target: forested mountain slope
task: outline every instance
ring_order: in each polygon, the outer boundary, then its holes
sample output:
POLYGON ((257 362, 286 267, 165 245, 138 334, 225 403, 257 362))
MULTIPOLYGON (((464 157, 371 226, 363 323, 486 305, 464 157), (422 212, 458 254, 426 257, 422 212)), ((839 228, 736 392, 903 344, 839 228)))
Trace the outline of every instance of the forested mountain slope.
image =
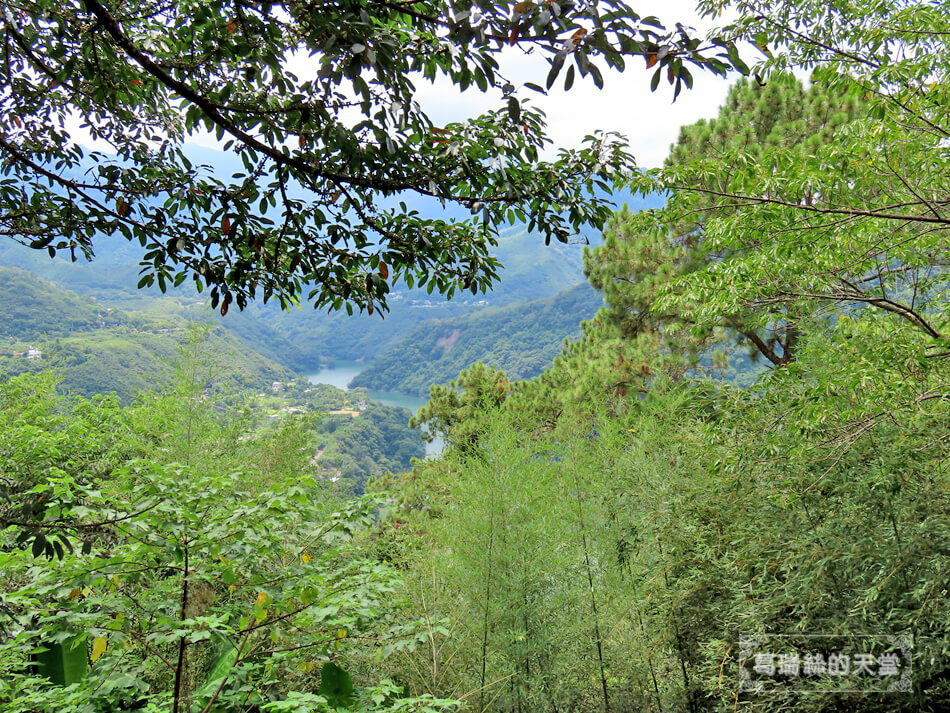
MULTIPOLYGON (((125 403, 142 389, 157 388, 167 381, 181 344, 187 336, 189 322, 181 315, 122 311, 90 297, 75 295, 22 270, 0 268, 0 297, 4 318, 0 328, 0 372, 16 374, 54 368, 62 378, 61 390, 87 396, 115 391, 125 403), (27 354, 31 346, 42 352, 39 358, 30 359, 27 354)), ((213 326, 209 332, 210 347, 219 357, 214 381, 218 384, 258 389, 269 388, 273 381, 284 381, 294 378, 294 372, 251 349, 223 327, 213 326)))
MULTIPOLYGON (((395 283, 388 313, 348 315, 345 311, 329 313, 306 306, 283 311, 273 304, 251 303, 243 313, 233 309, 224 317, 208 308, 206 296, 197 292, 189 281, 163 295, 156 287, 135 288, 140 278, 140 248, 119 237, 98 237, 95 260, 71 262, 62 255, 52 260, 45 254, 8 241, 0 241, 0 264, 30 271, 64 289, 92 297, 119 309, 158 311, 200 321, 220 323, 251 349, 297 371, 319 369, 329 359, 375 359, 410 334, 423 321, 436 318, 455 318, 484 308, 549 297, 583 280, 581 237, 575 242, 545 246, 540 237, 528 233, 524 225, 514 225, 502 230, 494 253, 505 266, 493 290, 487 293, 459 293, 450 301, 429 294, 427 290, 395 283)), ((195 148, 193 159, 211 165, 227 164, 230 157, 222 152, 195 148)), ((657 197, 641 198, 621 193, 616 200, 636 208, 658 206, 662 201, 657 197)), ((442 211, 436 201, 410 206, 421 211, 442 211)), ((601 237, 593 234, 587 237, 595 243, 601 237)))
POLYGON ((353 380, 352 385, 373 389, 427 395, 431 384, 444 384, 455 378, 459 372, 478 360, 502 369, 513 379, 526 379, 538 375, 562 351, 564 340, 579 337, 581 321, 591 318, 602 304, 602 297, 586 282, 547 298, 518 303, 499 308, 485 308, 467 315, 424 322, 353 380))

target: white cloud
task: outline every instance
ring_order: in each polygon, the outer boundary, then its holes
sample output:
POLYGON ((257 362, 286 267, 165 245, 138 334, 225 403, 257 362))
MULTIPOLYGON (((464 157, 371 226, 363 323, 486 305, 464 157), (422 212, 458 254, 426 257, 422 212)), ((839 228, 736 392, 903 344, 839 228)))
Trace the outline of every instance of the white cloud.
MULTIPOLYGON (((648 167, 660 165, 677 138, 681 126, 715 116, 733 81, 705 73, 694 72, 694 89, 683 91, 674 104, 672 87, 664 81, 655 93, 650 92, 649 85, 653 70, 646 70, 636 57, 625 72, 604 71, 604 89, 598 90, 591 81, 578 78, 570 92, 563 91, 563 75, 547 95, 543 96, 529 89, 519 90, 519 96, 527 99, 546 113, 549 135, 557 148, 580 147, 584 136, 596 130, 615 131, 627 137, 639 165, 648 167)), ((448 82, 426 83, 419 84, 419 101, 438 124, 463 120, 482 111, 500 106, 500 93, 486 95, 474 90, 458 94, 448 82)), ((502 65, 508 77, 517 84, 529 81, 544 86, 549 65, 542 58, 533 56, 517 58, 502 65)))
MULTIPOLYGON (((726 79, 694 69, 694 89, 682 91, 674 104, 672 87, 664 80, 654 94, 648 86, 654 70, 647 70, 642 59, 628 58, 626 72, 603 71, 604 89, 598 90, 590 79, 577 78, 570 92, 563 91, 563 71, 547 95, 543 96, 529 89, 519 90, 519 96, 528 99, 546 113, 549 133, 556 149, 580 147, 584 136, 596 130, 615 131, 626 136, 639 165, 649 167, 660 165, 677 139, 681 127, 716 115, 736 77, 726 79)), ((422 81, 417 84, 419 101, 438 124, 459 121, 500 105, 500 92, 484 95, 475 88, 461 93, 447 81, 432 83, 422 81)), ((517 85, 529 81, 544 87, 549 67, 548 62, 540 55, 525 55, 523 51, 514 48, 504 53, 499 61, 502 74, 517 85)), ((660 20, 672 24, 679 22, 696 28, 700 36, 713 26, 708 22, 701 22, 695 11, 695 3, 688 0, 667 0, 660 20)))

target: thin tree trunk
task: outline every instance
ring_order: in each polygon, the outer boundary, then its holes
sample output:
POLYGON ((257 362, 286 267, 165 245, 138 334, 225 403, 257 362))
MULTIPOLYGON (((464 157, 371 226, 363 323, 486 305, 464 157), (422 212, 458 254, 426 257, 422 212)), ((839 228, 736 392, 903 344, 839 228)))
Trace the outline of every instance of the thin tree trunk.
MULTIPOLYGON (((186 664, 187 640, 183 634, 179 639, 177 666, 175 670, 172 713, 179 713, 182 696, 182 686, 186 664)), ((189 589, 188 579, 189 575, 189 552, 187 542, 184 542, 184 566, 180 613, 181 620, 185 620, 187 616, 189 589)))
POLYGON ((481 658, 481 671, 479 701, 479 710, 484 711, 484 700, 486 680, 487 646, 489 623, 489 618, 491 595, 492 573, 493 540, 494 536, 494 502, 492 501, 490 510, 489 535, 488 549, 487 553, 488 561, 488 568, 486 580, 485 601, 485 607, 483 623, 483 634, 481 658))
POLYGON ((608 690, 603 653, 598 611, 586 532, 586 525, 584 519, 579 479, 576 472, 576 465, 572 462, 572 473, 574 482, 578 515, 578 523, 581 529, 582 543, 587 574, 591 608, 594 624, 594 631, 605 713, 609 712, 610 708, 608 690))

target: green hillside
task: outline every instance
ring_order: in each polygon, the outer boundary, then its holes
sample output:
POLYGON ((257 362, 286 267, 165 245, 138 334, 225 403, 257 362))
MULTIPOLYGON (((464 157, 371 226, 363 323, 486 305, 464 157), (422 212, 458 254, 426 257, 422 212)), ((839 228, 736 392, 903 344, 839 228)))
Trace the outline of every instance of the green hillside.
MULTIPOLYGON (((22 270, 0 268, 0 298, 5 318, 0 330, 0 371, 11 375, 54 368, 62 378, 61 391, 87 396, 115 391, 126 403, 140 390, 162 386, 170 376, 181 345, 188 337, 189 323, 181 314, 125 312, 88 297, 63 290, 22 270), (40 352, 40 358, 30 358, 28 353, 31 346, 40 352)), ((249 348, 223 327, 213 326, 208 333, 209 347, 217 357, 216 371, 209 386, 265 388, 273 382, 293 379, 292 371, 249 348)))
POLYGON ((94 329, 119 324, 121 320, 114 311, 99 305, 95 300, 58 289, 23 270, 0 268, 0 302, 3 306, 3 319, 0 323, 0 338, 36 340, 46 337, 65 336, 74 331, 94 329))
POLYGON ((305 306, 284 312, 274 305, 253 303, 242 313, 232 309, 225 318, 208 309, 206 300, 188 282, 164 295, 156 288, 136 289, 139 268, 136 250, 121 238, 103 238, 95 261, 74 263, 11 243, 0 243, 0 263, 26 270, 60 286, 126 311, 146 311, 219 324, 227 328, 248 347, 296 371, 318 370, 330 359, 373 359, 396 346, 426 320, 457 318, 483 309, 550 297, 565 287, 583 281, 582 244, 553 244, 549 246, 519 225, 511 227, 501 233, 495 254, 505 266, 495 287, 490 293, 459 294, 449 301, 429 294, 425 289, 409 289, 403 284, 392 285, 391 311, 383 315, 328 313, 305 306))
POLYGON ((538 375, 561 351, 564 340, 580 335, 580 322, 593 316, 603 301, 588 283, 583 283, 549 298, 524 302, 497 308, 485 308, 461 317, 427 321, 418 327, 353 380, 352 385, 376 390, 395 391, 426 396, 432 383, 447 383, 474 362, 480 361, 502 369, 512 379, 526 379, 538 375))

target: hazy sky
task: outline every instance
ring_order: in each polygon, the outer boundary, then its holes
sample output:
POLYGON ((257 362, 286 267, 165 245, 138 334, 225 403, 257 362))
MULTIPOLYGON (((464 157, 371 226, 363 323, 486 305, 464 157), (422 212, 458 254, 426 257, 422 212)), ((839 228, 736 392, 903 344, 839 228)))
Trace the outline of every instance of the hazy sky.
MULTIPOLYGON (((528 89, 519 90, 519 97, 528 99, 547 114, 548 131, 556 147, 575 147, 580 145, 583 137, 597 129, 616 131, 627 136, 639 165, 649 167, 660 165, 678 136, 680 127, 717 114, 735 77, 725 79, 691 68, 694 78, 694 89, 683 91, 673 104, 673 87, 663 80, 655 93, 650 92, 650 80, 654 70, 646 70, 644 61, 639 58, 628 59, 625 73, 604 71, 604 90, 598 90, 590 80, 578 76, 570 92, 562 91, 564 70, 546 97, 528 89)), ((437 123, 463 120, 489 108, 498 108, 500 93, 486 95, 474 89, 461 93, 447 82, 433 85, 423 81, 417 84, 420 103, 429 110, 437 123)), ((502 73, 516 84, 527 81, 544 86, 549 65, 541 55, 526 56, 520 49, 512 48, 499 61, 502 73)), ((629 0, 634 9, 644 15, 655 14, 670 27, 677 22, 697 27, 701 37, 711 25, 699 22, 694 10, 696 0, 667 0, 659 11, 656 2, 649 4, 629 0)), ((602 62, 596 62, 605 71, 602 62)))

